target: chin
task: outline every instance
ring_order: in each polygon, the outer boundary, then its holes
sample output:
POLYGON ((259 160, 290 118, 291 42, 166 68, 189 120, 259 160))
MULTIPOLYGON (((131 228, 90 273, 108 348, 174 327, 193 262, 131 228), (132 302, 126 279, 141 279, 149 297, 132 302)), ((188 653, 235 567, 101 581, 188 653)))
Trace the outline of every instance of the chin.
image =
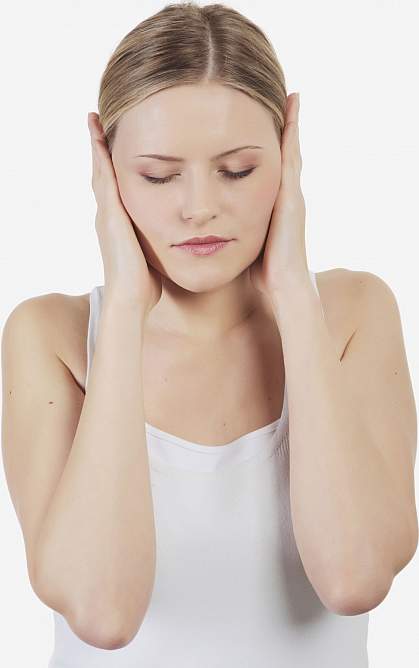
POLYGON ((237 277, 238 274, 231 274, 231 266, 219 267, 204 266, 207 259, 202 262, 201 258, 202 268, 198 266, 194 267, 185 260, 182 264, 177 263, 179 266, 172 262, 169 267, 164 268, 160 262, 155 264, 147 260, 164 278, 164 283, 168 288, 176 286, 191 293, 205 293, 218 290, 228 284, 237 277))
POLYGON ((192 280, 192 277, 167 276, 167 279, 170 283, 179 287, 186 291, 197 294, 210 293, 218 290, 232 281, 231 277, 225 277, 223 281, 222 276, 217 279, 206 276, 195 275, 192 280))

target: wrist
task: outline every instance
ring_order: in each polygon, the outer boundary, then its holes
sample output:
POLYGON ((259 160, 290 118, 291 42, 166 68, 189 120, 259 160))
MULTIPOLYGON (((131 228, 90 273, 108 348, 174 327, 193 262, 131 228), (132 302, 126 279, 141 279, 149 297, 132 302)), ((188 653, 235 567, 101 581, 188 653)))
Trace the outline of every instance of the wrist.
POLYGON ((315 312, 318 308, 319 304, 319 297, 309 274, 305 277, 289 277, 283 281, 281 287, 271 293, 270 296, 272 310, 280 329, 287 328, 289 323, 292 328, 302 322, 303 316, 311 311, 315 312))
POLYGON ((143 326, 147 317, 147 312, 141 301, 137 299, 129 297, 120 293, 113 293, 115 292, 105 290, 103 295, 102 310, 104 311, 113 313, 115 317, 120 318, 126 316, 130 317, 133 316, 143 326))
POLYGON ((294 301, 298 296, 300 294, 312 293, 314 288, 309 270, 304 270, 306 271, 294 272, 290 271, 283 275, 278 282, 278 286, 270 290, 269 295, 272 303, 287 301, 294 301))

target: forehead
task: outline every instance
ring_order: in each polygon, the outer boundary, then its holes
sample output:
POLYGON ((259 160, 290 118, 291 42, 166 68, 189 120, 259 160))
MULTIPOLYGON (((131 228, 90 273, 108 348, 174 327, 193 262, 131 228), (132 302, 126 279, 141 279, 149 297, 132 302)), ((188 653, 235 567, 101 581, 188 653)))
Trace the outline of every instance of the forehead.
POLYGON ((122 150, 127 149, 132 155, 134 147, 143 153, 171 151, 182 156, 190 139, 191 145, 203 144, 209 147, 212 155, 217 147, 222 152, 227 140, 229 146, 262 142, 271 138, 274 128, 273 120, 269 110, 246 94, 231 87, 213 83, 207 84, 176 86, 153 94, 127 111, 120 119, 118 125, 118 139, 122 150))

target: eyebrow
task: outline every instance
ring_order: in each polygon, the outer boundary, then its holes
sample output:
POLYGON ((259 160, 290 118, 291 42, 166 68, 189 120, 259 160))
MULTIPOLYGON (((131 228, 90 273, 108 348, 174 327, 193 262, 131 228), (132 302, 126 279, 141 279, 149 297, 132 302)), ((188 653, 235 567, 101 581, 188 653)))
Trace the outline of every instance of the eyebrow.
MULTIPOLYGON (((156 154, 137 154, 133 156, 133 158, 140 157, 147 157, 160 160, 174 162, 184 162, 184 159, 180 157, 156 154)), ((216 160, 220 158, 245 149, 263 149, 263 147, 256 145, 247 145, 227 150, 211 158, 211 160, 216 160)))

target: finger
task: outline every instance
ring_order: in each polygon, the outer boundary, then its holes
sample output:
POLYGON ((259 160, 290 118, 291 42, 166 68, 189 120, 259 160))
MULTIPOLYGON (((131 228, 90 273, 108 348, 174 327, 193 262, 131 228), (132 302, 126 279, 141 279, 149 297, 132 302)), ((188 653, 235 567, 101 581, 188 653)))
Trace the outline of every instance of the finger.
POLYGON ((96 149, 96 144, 95 144, 93 135, 89 124, 89 131, 91 142, 91 146, 92 168, 92 181, 96 179, 96 175, 97 175, 99 167, 98 163, 99 161, 96 149))
POLYGON ((105 179, 105 184, 106 192, 119 200, 119 194, 114 167, 112 161, 107 144, 105 134, 101 125, 97 114, 92 112, 88 114, 88 124, 91 137, 92 151, 92 170, 93 168, 92 181, 105 179))
POLYGON ((88 115, 88 123, 89 131, 91 142, 92 164, 92 178, 95 179, 98 175, 101 169, 100 164, 100 155, 97 146, 98 133, 97 128, 95 124, 94 118, 94 114, 90 113, 88 115))
POLYGON ((281 148, 284 154, 285 154, 284 159, 290 158, 291 159, 300 153, 299 140, 299 103, 298 94, 294 93, 287 98, 286 120, 282 139, 281 148))
POLYGON ((104 133, 97 114, 93 113, 88 113, 88 124, 94 156, 98 165, 105 164, 110 157, 104 133))
POLYGON ((284 179, 293 179, 298 178, 301 171, 302 163, 299 139, 299 95, 295 93, 288 96, 287 101, 286 121, 283 133, 281 144, 282 168, 284 179))

